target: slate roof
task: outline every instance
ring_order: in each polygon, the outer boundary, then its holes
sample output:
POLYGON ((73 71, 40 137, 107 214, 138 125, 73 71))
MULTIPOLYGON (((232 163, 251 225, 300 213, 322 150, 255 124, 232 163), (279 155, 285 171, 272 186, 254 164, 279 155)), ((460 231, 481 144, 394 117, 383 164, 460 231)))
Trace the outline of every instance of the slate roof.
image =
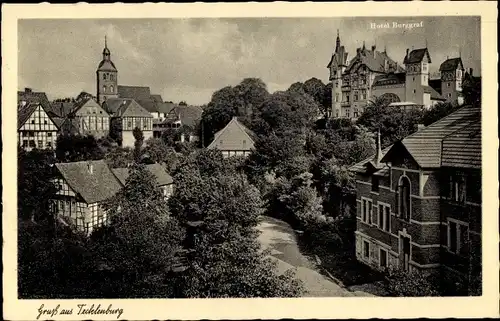
POLYGON ((57 114, 57 116, 61 117, 65 117, 71 113, 75 107, 75 103, 73 102, 53 102, 51 103, 53 112, 57 114))
POLYGON ((396 72, 400 72, 404 70, 392 59, 388 56, 386 52, 375 51, 375 56, 373 51, 366 49, 362 49, 358 48, 357 54, 354 59, 352 59, 349 65, 346 69, 346 72, 350 72, 353 67, 357 65, 366 65, 366 67, 372 71, 377 72, 386 72, 386 66, 385 62, 389 63, 388 64, 396 67, 396 72))
POLYGON ((29 102, 31 103, 27 103, 25 106, 19 105, 18 104, 17 117, 18 124, 18 129, 21 128, 31 115, 37 108, 40 104, 36 102, 29 102))
POLYGON ((481 122, 477 121, 468 126, 465 127, 446 137, 443 141, 442 165, 445 166, 465 168, 473 168, 480 169, 481 167, 482 146, 481 141, 481 122))
POLYGON ((452 58, 445 60, 440 66, 439 72, 440 71, 454 71, 458 69, 463 69, 463 64, 461 58, 452 58))
POLYGON ((117 71, 117 70, 114 64, 111 60, 102 60, 98 66, 98 71, 117 71))
MULTIPOLYGON (((402 140, 382 150, 382 162, 389 162, 391 157, 390 154, 394 147, 404 147, 421 168, 438 168, 442 166, 469 167, 476 168, 480 167, 481 149, 481 107, 464 106, 451 114, 406 137, 402 140), (475 156, 470 156, 476 152, 475 156)), ((364 173, 366 164, 375 158, 373 156, 350 167, 350 170, 357 172, 364 173)))
POLYGON ((152 100, 153 100, 158 103, 162 103, 163 101, 163 100, 161 96, 162 95, 155 95, 157 94, 153 95, 150 96, 152 100))
POLYGON ((159 113, 163 113, 167 114, 171 112, 177 105, 171 102, 163 102, 159 104, 158 105, 158 111, 159 113))
POLYGON ((432 87, 430 86, 424 86, 424 93, 430 93, 431 100, 441 100, 445 101, 446 99, 442 97, 443 96, 432 87))
POLYGON ((238 121, 237 117, 233 117, 229 123, 221 130, 215 133, 214 138, 210 145, 206 148, 211 149, 216 148, 220 150, 236 150, 240 151, 253 149, 256 135, 250 130, 245 126, 238 121), (248 143, 243 146, 242 139, 248 140, 248 143))
POLYGON ((80 195, 87 204, 98 202, 101 202, 113 196, 121 189, 121 185, 104 160, 98 160, 94 161, 85 161, 66 163, 56 163, 55 166, 58 170, 64 179, 74 192, 80 195), (89 169, 90 163, 93 168, 91 173, 89 169))
POLYGON ((137 100, 135 101, 144 100, 149 100, 151 97, 150 88, 148 87, 136 86, 125 86, 119 85, 118 88, 118 96, 121 98, 131 98, 137 100))
POLYGON ((427 57, 429 63, 431 63, 431 60, 430 55, 427 48, 423 48, 419 49, 415 49, 410 52, 409 53, 404 59, 403 62, 405 64, 419 63, 424 59, 422 58, 427 57))
POLYGON ((74 135, 79 133, 79 123, 76 119, 57 117, 53 117, 55 118, 51 118, 56 125, 61 133, 66 134, 72 134, 74 135))
MULTIPOLYGON (((158 184, 158 186, 162 186, 172 184, 173 180, 171 176, 167 173, 164 167, 159 164, 155 163, 156 164, 150 164, 146 165, 146 169, 155 176, 158 184)), ((129 168, 116 168, 111 170, 122 185, 125 185, 126 180, 129 175, 129 168)))
POLYGON ((146 110, 133 99, 127 98, 108 98, 103 104, 103 108, 111 115, 115 117, 152 117, 151 113, 146 110))
POLYGON ((180 119, 182 124, 194 128, 198 123, 201 119, 202 113, 203 113, 203 109, 202 108, 198 106, 186 105, 177 105, 174 109, 175 113, 179 116, 180 119))
POLYGON ((387 74, 379 75, 374 78, 373 88, 374 87, 391 85, 404 84, 406 80, 406 74, 404 73, 389 73, 387 74))
POLYGON ((38 103, 42 104, 42 106, 46 113, 50 114, 52 116, 60 116, 55 109, 54 111, 51 104, 49 101, 45 92, 22 91, 18 91, 18 106, 21 102, 22 101, 26 101, 26 103, 38 103))

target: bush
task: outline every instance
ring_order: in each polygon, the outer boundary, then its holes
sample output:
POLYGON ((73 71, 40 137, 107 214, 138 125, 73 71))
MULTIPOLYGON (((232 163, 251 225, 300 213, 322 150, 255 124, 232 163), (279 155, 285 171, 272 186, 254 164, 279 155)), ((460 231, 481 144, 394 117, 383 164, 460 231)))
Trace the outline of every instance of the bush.
POLYGON ((437 286, 438 282, 434 282, 434 278, 426 275, 421 272, 417 271, 408 272, 401 269, 392 269, 388 271, 388 275, 385 281, 385 287, 390 296, 407 297, 439 296, 440 292, 437 286))

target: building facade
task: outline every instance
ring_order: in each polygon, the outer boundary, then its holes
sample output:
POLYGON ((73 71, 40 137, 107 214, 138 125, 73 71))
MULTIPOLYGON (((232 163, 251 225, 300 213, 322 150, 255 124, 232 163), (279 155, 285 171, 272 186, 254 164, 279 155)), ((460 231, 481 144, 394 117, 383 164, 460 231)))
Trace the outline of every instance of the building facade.
POLYGON ((356 256, 358 260, 378 270, 384 270, 390 267, 412 271, 417 270, 431 274, 439 274, 448 285, 459 283, 470 285, 481 268, 481 108, 466 106, 383 150, 379 148, 375 156, 355 165, 351 169, 356 175, 357 209, 356 256))
POLYGON ((18 140, 19 144, 24 150, 29 151, 35 149, 55 149, 59 129, 56 124, 47 112, 42 103, 34 102, 21 101, 18 106, 18 140))
POLYGON ((78 125, 79 131, 81 135, 92 135, 97 139, 105 137, 109 134, 110 120, 110 116, 94 99, 90 98, 91 99, 85 99, 77 103, 74 109, 68 116, 68 118, 73 118, 78 125))
MULTIPOLYGON (((55 164, 56 174, 54 180, 57 189, 56 193, 52 199, 52 211, 59 220, 63 222, 86 235, 90 235, 94 230, 109 223, 110 219, 107 212, 102 206, 103 202, 116 194, 124 185, 129 173, 129 168, 121 168, 111 169, 104 160, 97 160, 55 164)), ((169 198, 173 192, 173 179, 160 164, 153 164, 145 166, 155 177, 165 200, 169 198)))
POLYGON ((133 134, 134 129, 138 128, 143 132, 144 140, 145 141, 153 137, 153 116, 133 99, 123 98, 108 98, 103 104, 103 108, 107 111, 111 118, 110 123, 110 127, 120 135, 121 146, 126 147, 134 147, 135 138, 133 134))
POLYGON ((238 121, 237 117, 233 117, 231 121, 221 130, 215 133, 213 141, 207 148, 210 149, 217 149, 221 151, 224 158, 236 156, 243 157, 247 157, 254 148, 255 138, 254 140, 255 135, 251 131, 238 121))
POLYGON ((332 108, 327 113, 327 117, 357 119, 370 101, 377 97, 381 98, 389 104, 394 102, 399 106, 416 106, 428 108, 440 102, 446 101, 462 103, 460 82, 463 76, 463 66, 460 58, 448 59, 441 64, 440 71, 441 77, 431 82, 429 65, 432 63, 430 54, 427 48, 407 50, 402 64, 398 63, 389 56, 386 49, 377 52, 375 44, 368 50, 363 42, 362 48, 357 48, 355 56, 349 61, 349 56, 344 46, 341 45, 339 34, 337 32, 336 47, 327 67, 330 71, 330 80, 332 84, 332 108))

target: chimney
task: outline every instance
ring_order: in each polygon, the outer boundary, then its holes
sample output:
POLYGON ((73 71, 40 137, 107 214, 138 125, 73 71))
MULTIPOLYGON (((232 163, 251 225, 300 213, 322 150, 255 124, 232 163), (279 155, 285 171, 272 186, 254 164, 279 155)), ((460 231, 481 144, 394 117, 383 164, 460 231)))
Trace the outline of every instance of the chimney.
POLYGON ((93 169, 93 165, 92 161, 88 161, 87 164, 88 169, 90 174, 93 174, 94 170, 93 172, 94 167, 93 169))
POLYGON ((25 93, 32 93, 32 89, 30 88, 25 88, 25 93))
POLYGON ((371 50, 372 48, 373 56, 375 59, 376 57, 376 45, 372 45, 371 50))
POLYGON ((375 163, 377 167, 380 165, 381 158, 382 156, 381 145, 380 130, 378 129, 377 133, 376 148, 375 163))
POLYGON ((425 125, 423 124, 417 124, 417 131, 419 131, 425 128, 425 125))
POLYGON ((359 49, 358 47, 356 50, 358 57, 361 51, 360 47, 359 49))
POLYGON ((409 48, 407 48, 406 51, 406 56, 408 59, 409 55, 409 48))
POLYGON ((470 76, 473 76, 473 68, 469 68, 469 72, 470 76))

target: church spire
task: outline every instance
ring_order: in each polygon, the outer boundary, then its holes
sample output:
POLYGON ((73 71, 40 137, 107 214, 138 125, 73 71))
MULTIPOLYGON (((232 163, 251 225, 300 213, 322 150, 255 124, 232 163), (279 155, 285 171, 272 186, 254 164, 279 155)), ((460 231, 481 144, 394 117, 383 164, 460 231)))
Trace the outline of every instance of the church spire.
POLYGON ((339 29, 337 29, 336 47, 335 51, 338 52, 340 48, 340 42, 339 29))
POLYGON ((103 60, 110 60, 110 51, 107 46, 107 38, 106 34, 104 38, 105 42, 105 45, 103 51, 103 60))

